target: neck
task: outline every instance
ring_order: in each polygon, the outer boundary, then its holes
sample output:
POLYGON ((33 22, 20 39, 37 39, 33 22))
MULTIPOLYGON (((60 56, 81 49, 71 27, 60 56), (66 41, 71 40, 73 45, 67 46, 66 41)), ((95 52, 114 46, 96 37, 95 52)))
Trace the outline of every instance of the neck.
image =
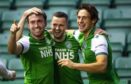
POLYGON ((40 40, 44 38, 44 36, 43 35, 37 36, 32 35, 32 37, 38 40, 40 40))
POLYGON ((53 36, 52 36, 55 41, 58 42, 63 42, 65 39, 65 33, 61 38, 57 38, 53 36))
POLYGON ((90 32, 92 31, 93 27, 88 30, 84 32, 84 37, 87 38, 88 37, 90 32))

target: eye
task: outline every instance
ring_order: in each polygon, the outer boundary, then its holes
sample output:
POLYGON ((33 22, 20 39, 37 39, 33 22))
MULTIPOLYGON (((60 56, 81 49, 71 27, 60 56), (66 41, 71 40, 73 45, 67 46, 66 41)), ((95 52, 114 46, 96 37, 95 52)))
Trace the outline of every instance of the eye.
POLYGON ((56 27, 57 25, 58 24, 54 24, 52 25, 56 27))
POLYGON ((30 21, 31 24, 34 24, 36 22, 34 21, 30 21))

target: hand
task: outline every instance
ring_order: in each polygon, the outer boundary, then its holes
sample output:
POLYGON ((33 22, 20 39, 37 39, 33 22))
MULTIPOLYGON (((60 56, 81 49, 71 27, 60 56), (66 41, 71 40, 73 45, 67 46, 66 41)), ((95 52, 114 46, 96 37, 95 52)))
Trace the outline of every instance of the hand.
POLYGON ((63 66, 67 66, 68 68, 72 68, 73 70, 74 66, 73 68, 74 63, 69 59, 60 59, 58 62, 58 64, 62 66, 63 68, 63 66))
POLYGON ((24 12, 24 16, 26 17, 31 14, 33 13, 38 14, 42 14, 43 13, 42 10, 36 7, 32 7, 34 8, 29 9, 24 12))
POLYGON ((10 30, 12 33, 16 33, 20 28, 17 24, 15 20, 14 22, 11 26, 10 30))
POLYGON ((98 30, 97 28, 94 34, 97 35, 95 34, 107 35, 108 36, 107 32, 100 28, 98 30))

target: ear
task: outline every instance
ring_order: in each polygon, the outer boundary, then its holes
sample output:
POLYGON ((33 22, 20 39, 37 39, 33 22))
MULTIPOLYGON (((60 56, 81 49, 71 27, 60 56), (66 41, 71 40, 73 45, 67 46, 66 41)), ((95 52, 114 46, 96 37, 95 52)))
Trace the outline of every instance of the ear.
POLYGON ((96 19, 93 19, 92 21, 92 25, 93 23, 95 26, 96 22, 96 19))

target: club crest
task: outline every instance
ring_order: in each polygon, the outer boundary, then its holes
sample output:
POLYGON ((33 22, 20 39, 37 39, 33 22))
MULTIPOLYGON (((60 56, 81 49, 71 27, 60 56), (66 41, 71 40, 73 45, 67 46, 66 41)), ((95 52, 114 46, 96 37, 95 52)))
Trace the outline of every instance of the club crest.
POLYGON ((66 41, 65 44, 66 48, 70 48, 68 49, 72 48, 72 45, 70 41, 66 41))

